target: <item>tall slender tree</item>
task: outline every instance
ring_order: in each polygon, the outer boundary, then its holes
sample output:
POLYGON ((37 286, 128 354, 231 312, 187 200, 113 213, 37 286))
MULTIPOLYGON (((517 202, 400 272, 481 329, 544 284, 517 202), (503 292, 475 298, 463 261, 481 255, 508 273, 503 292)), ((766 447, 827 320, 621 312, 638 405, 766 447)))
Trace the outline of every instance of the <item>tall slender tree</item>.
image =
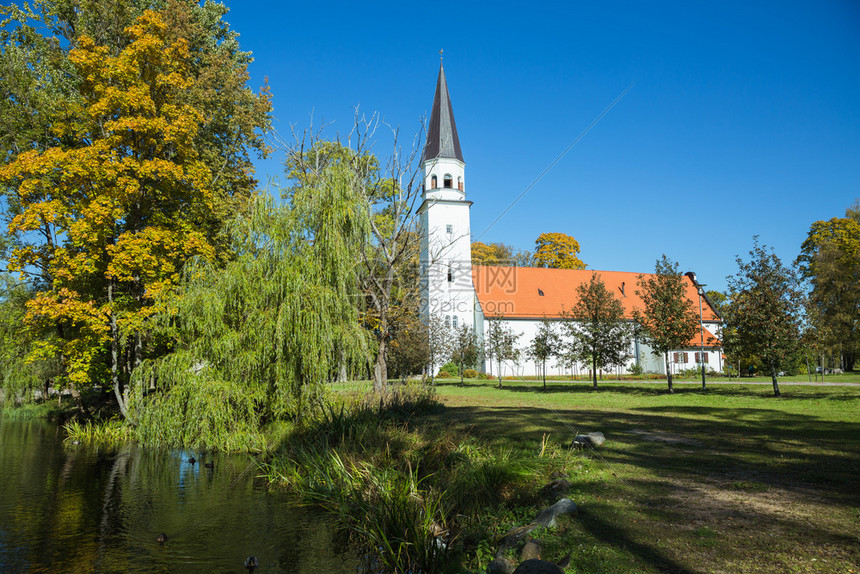
POLYGON ((856 207, 847 209, 845 218, 833 218, 827 221, 817 221, 813 223, 796 262, 802 278, 809 282, 811 288, 808 300, 808 316, 816 328, 817 338, 823 346, 839 356, 844 370, 853 370, 856 358, 860 352, 860 212, 856 207))
POLYGON ((486 357, 490 360, 496 362, 498 378, 498 387, 502 389, 502 367, 505 362, 516 363, 520 356, 520 350, 517 345, 520 334, 515 332, 499 315, 489 322, 488 330, 484 345, 484 352, 486 357))
POLYGON ((656 263, 654 274, 647 277, 640 275, 636 292, 643 300, 644 308, 635 312, 635 319, 643 329, 643 337, 654 351, 663 355, 667 378, 668 389, 670 393, 674 392, 668 351, 685 347, 696 334, 699 327, 699 318, 692 303, 685 295, 684 277, 678 269, 678 264, 669 260, 665 254, 656 263))
POLYGON ((736 275, 728 277, 730 302, 725 307, 724 319, 726 327, 733 331, 733 344, 742 354, 758 356, 770 372, 775 396, 780 396, 778 374, 781 369, 789 364, 800 345, 800 331, 803 296, 795 273, 791 268, 784 266, 774 251, 759 243, 755 235, 753 249, 749 252, 750 260, 745 262, 738 256, 737 263, 740 269, 736 275))
POLYGON ((563 312, 562 316, 567 319, 563 324, 573 346, 573 354, 582 360, 591 362, 593 377, 593 388, 598 389, 597 376, 598 369, 603 369, 623 364, 629 357, 631 330, 629 325, 624 322, 622 305, 615 295, 608 290, 597 272, 593 272, 589 282, 580 284, 576 289, 577 303, 567 312, 563 312))
POLYGON ((530 344, 528 350, 530 356, 539 364, 543 383, 543 390, 546 391, 546 360, 557 355, 561 349, 561 341, 554 323, 545 318, 541 322, 537 332, 530 344))

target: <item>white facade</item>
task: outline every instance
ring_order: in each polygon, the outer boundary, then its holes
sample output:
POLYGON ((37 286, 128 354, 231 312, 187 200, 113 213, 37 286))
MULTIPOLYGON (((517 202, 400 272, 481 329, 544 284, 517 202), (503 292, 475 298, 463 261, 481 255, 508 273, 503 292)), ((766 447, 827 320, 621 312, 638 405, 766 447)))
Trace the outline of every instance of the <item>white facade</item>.
POLYGON ((456 159, 436 158, 424 161, 424 182, 423 202, 418 211, 420 220, 421 240, 420 264, 425 299, 422 303, 422 314, 425 319, 432 316, 442 320, 451 327, 474 324, 474 305, 475 297, 471 274, 471 250, 470 209, 472 202, 466 200, 464 189, 464 163, 456 159), (443 187, 449 182, 459 187, 443 187))
MULTIPOLYGON (((542 319, 502 319, 502 323, 518 335, 517 346, 520 352, 520 359, 515 363, 510 361, 502 362, 501 373, 503 377, 534 377, 540 375, 542 366, 528 355, 528 349, 539 331, 542 319)), ((605 377, 611 379, 614 374, 629 374, 637 363, 644 373, 666 374, 664 356, 656 354, 644 341, 632 339, 629 351, 629 358, 622 367, 603 372, 605 377)), ((669 357, 670 365, 673 375, 685 370, 701 368, 700 357, 702 350, 698 347, 689 347, 682 350, 670 352, 669 357)), ((546 360, 546 376, 586 376, 591 370, 591 365, 581 362, 574 365, 563 364, 556 357, 546 360)), ((704 353, 706 370, 721 371, 723 367, 721 350, 706 346, 704 353)), ((476 316, 479 323, 477 329, 480 334, 488 333, 491 322, 497 319, 486 319, 477 305, 476 316)), ((482 369, 485 373, 499 376, 499 364, 495 361, 485 360, 482 369)), ((705 329, 718 336, 719 324, 714 322, 703 322, 705 329)), ((560 319, 551 319, 558 332, 561 336, 560 319)))

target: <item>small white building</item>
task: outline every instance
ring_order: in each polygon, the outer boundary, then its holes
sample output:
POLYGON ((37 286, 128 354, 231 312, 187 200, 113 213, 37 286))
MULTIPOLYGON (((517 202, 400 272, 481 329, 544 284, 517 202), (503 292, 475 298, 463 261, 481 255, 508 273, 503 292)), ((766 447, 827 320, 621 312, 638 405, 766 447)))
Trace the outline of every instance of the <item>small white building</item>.
MULTIPOLYGON (((439 317, 448 327, 472 326, 481 339, 488 332, 491 321, 502 321, 519 334, 517 345, 524 350, 530 345, 544 319, 559 321, 561 312, 576 305, 576 287, 590 280, 593 271, 519 267, 473 266, 471 262, 470 201, 466 200, 465 167, 443 68, 441 64, 422 160, 423 174, 422 203, 418 210, 421 234, 422 317, 439 317)), ((700 367, 703 360, 707 368, 722 370, 722 356, 719 340, 720 319, 706 296, 701 299, 702 332, 691 340, 688 346, 669 353, 673 372, 700 367)), ((622 303, 627 321, 632 319, 634 309, 645 307, 635 292, 640 274, 635 272, 597 271, 606 286, 622 303)), ((637 363, 644 372, 665 373, 665 361, 641 341, 632 341, 630 359, 621 372, 627 372, 637 363)), ((502 376, 534 376, 540 368, 524 354, 517 364, 502 364, 502 376)), ((563 366, 547 363, 547 375, 583 374, 588 372, 588 365, 563 366)), ((687 273, 687 298, 699 313, 698 283, 694 274, 687 273)), ((485 362, 484 370, 491 373, 498 366, 485 362)))

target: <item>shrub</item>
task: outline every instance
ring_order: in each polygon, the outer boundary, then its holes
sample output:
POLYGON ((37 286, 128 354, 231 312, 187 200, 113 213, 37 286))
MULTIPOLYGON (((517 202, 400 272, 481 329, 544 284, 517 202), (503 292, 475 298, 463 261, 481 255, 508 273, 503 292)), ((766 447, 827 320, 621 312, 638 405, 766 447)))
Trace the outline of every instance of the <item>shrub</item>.
POLYGON ((442 376, 442 371, 448 374, 444 376, 450 376, 459 372, 457 365, 452 362, 448 362, 440 368, 439 376, 442 376))
POLYGON ((448 378, 453 377, 451 373, 445 370, 440 370, 437 376, 437 377, 442 378, 448 378))
POLYGON ((469 368, 464 370, 463 375, 466 378, 473 379, 478 377, 478 373, 475 369, 469 368))

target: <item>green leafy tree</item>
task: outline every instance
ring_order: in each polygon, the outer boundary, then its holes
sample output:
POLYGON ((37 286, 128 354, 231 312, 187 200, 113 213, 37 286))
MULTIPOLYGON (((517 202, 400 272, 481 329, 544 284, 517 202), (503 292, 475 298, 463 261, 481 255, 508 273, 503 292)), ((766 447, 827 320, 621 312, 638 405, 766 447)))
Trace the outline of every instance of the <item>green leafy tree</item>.
POLYGON ((229 449, 231 445, 253 442, 263 424, 277 418, 301 419, 323 403, 326 381, 330 380, 345 361, 355 371, 363 367, 368 356, 367 333, 359 320, 359 273, 355 263, 368 238, 369 226, 362 198, 354 194, 351 172, 338 164, 326 168, 314 187, 302 186, 291 195, 291 204, 277 206, 270 200, 259 198, 249 215, 240 217, 231 228, 235 257, 223 267, 203 258, 189 262, 171 308, 158 315, 158 323, 174 342, 174 352, 147 362, 134 371, 130 409, 138 424, 138 435, 146 443, 168 446, 212 446, 229 449))
POLYGON ((70 389, 81 407, 79 391, 99 382, 111 385, 124 414, 128 376, 144 357, 164 351, 160 343, 149 338, 146 322, 156 310, 153 303, 176 282, 182 263, 190 256, 227 259, 223 222, 245 206, 255 187, 248 150, 266 151, 257 129, 269 126, 269 95, 252 93, 245 85, 249 55, 239 52, 235 36, 221 19, 226 8, 178 0, 163 2, 122 2, 103 0, 72 6, 65 2, 42 1, 0 8, 5 17, 0 64, 7 72, 0 81, 0 89, 9 96, 0 111, 0 150, 6 163, 0 170, 6 208, 8 234, 14 244, 7 257, 10 269, 30 276, 37 289, 29 303, 28 324, 42 333, 30 356, 34 361, 59 359, 63 367, 58 382, 70 389))
POLYGON ((481 350, 479 341, 477 335, 472 327, 468 325, 462 325, 455 331, 451 349, 451 361, 457 366, 459 374, 461 378, 461 385, 464 384, 464 371, 469 368, 475 368, 481 357, 481 350))
POLYGON ((532 340, 529 346, 528 351, 530 357, 540 364, 544 391, 546 391, 546 361, 551 358, 558 355, 561 349, 561 340, 553 323, 547 319, 543 319, 535 336, 532 340))
POLYGON ((635 312, 635 319, 641 325, 644 339, 655 352, 663 355, 667 376, 668 389, 670 393, 674 392, 671 369, 669 362, 669 351, 686 347, 699 329, 699 318, 692 303, 685 295, 685 279, 678 269, 678 264, 668 259, 665 254, 656 263, 654 274, 648 276, 640 275, 636 292, 642 299, 645 308, 635 312))
POLYGON ((799 349, 801 318, 799 314, 803 306, 803 297, 795 271, 783 265, 772 249, 760 244, 756 235, 749 262, 744 262, 739 256, 736 260, 740 269, 736 275, 728 277, 730 296, 730 302, 726 307, 724 317, 726 327, 732 330, 732 344, 742 355, 758 357, 770 372, 775 396, 780 396, 777 374, 795 360, 794 356, 799 349))
POLYGON ((0 277, 0 394, 8 401, 32 401, 37 390, 41 391, 42 397, 46 399, 54 379, 59 373, 59 365, 57 359, 41 360, 29 360, 33 349, 38 342, 38 336, 26 328, 27 303, 33 296, 32 288, 26 284, 19 282, 6 273, 0 277))
POLYGON ((841 356, 842 367, 846 370, 852 370, 857 356, 860 351, 860 211, 850 208, 846 211, 846 217, 814 222, 801 248, 801 253, 796 262, 802 278, 811 284, 807 310, 809 318, 816 328, 817 338, 824 347, 841 356))
POLYGON ((580 246, 576 239, 563 233, 542 233, 535 242, 535 252, 533 260, 536 267, 544 267, 564 269, 583 269, 587 266, 579 258, 580 246))
POLYGON ((445 325, 444 321, 438 314, 432 314, 425 326, 427 334, 428 353, 427 354, 427 362, 431 383, 435 376, 436 366, 443 363, 450 355, 452 339, 451 328, 445 325))
POLYGON ((370 238, 357 261, 362 270, 362 287, 365 300, 364 323, 376 337, 376 349, 373 367, 373 383, 375 391, 384 388, 388 378, 386 359, 393 333, 400 328, 400 323, 410 321, 411 306, 408 302, 419 300, 420 290, 418 255, 420 239, 415 211, 420 194, 415 172, 408 170, 416 151, 402 155, 395 141, 392 157, 383 166, 371 150, 371 137, 376 128, 376 119, 359 117, 356 121, 350 148, 337 141, 327 141, 315 136, 300 140, 288 150, 287 169, 290 179, 302 186, 313 185, 321 167, 340 164, 349 169, 354 193, 363 199, 365 210, 370 213, 370 238))
POLYGON ((577 288, 577 302, 569 312, 563 312, 565 329, 572 343, 572 352, 582 360, 591 362, 593 377, 593 388, 597 389, 597 370, 622 365, 629 357, 631 330, 623 318, 623 306, 616 296, 608 290, 599 275, 594 271, 589 282, 580 284, 577 288))
POLYGON ((509 362, 516 364, 520 357, 520 350, 517 345, 518 340, 520 335, 513 330, 510 326, 506 324, 500 316, 498 316, 490 320, 484 346, 484 352, 486 357, 491 361, 495 361, 497 366, 499 388, 502 388, 502 363, 509 362))

